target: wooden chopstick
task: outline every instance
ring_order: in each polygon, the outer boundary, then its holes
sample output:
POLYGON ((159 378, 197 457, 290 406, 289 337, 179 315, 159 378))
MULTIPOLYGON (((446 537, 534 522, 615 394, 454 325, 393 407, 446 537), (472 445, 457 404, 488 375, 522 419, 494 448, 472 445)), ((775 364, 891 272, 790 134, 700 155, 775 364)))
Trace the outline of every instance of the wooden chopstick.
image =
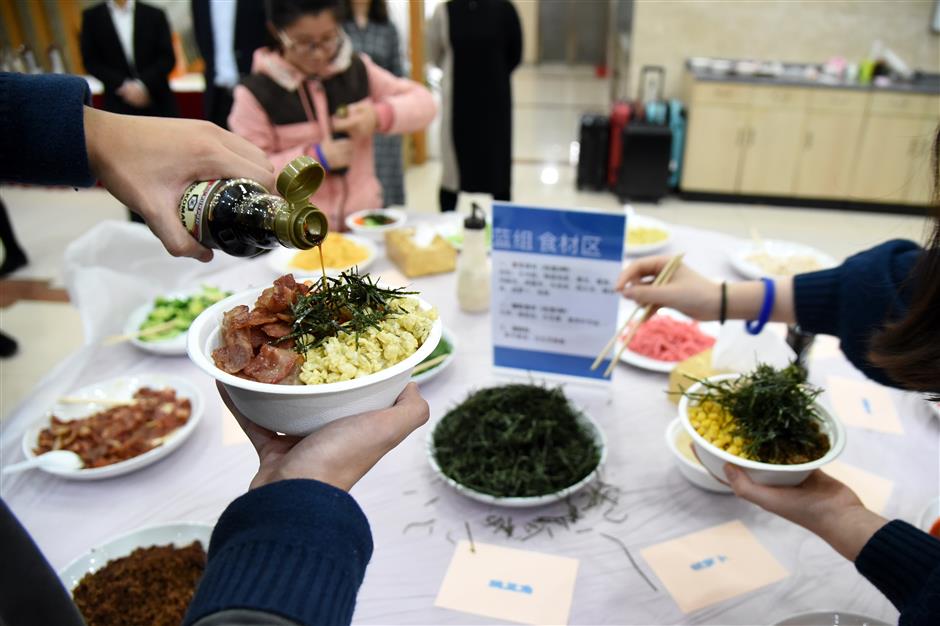
MULTIPOLYGON (((592 371, 596 370, 606 355, 614 345, 617 340, 623 333, 631 322, 636 314, 642 310, 642 307, 637 306, 628 318, 611 338, 597 357, 590 368, 592 371)), ((676 257, 673 257, 650 284, 654 286, 660 285, 665 274, 667 269, 672 264, 676 257)))
POLYGON ((175 328, 176 322, 172 320, 156 325, 149 328, 132 333, 108 337, 103 342, 104 345, 109 346, 136 338, 157 334, 175 328))
POLYGON ((439 356, 427 361, 421 363, 414 368, 412 375, 420 374, 425 371, 430 369, 446 360, 450 356, 450 352, 439 356))
MULTIPOLYGON (((611 338, 597 357, 591 367, 591 371, 596 370, 604 358, 631 323, 638 312, 644 311, 639 322, 634 327, 629 336, 631 340, 637 328, 651 317, 652 305, 644 307, 636 307, 628 318, 611 338)), ((670 259, 651 284, 651 286, 659 286, 669 281, 683 260, 685 254, 680 254, 670 259)), ((621 345, 616 356, 605 371, 604 377, 609 376, 623 351, 625 346, 629 341, 621 345)))

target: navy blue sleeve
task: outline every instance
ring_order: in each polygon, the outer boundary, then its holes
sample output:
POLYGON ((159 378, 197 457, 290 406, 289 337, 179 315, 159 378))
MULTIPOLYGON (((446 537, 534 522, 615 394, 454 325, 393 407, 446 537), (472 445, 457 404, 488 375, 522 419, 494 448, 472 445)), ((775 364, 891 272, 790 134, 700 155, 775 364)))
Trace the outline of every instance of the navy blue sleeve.
POLYGON ((0 72, 0 135, 3 139, 0 149, 0 180, 20 183, 84 187, 94 185, 95 179, 90 168, 85 143, 83 106, 90 101, 90 91, 87 83, 82 77, 66 75, 28 75, 0 72))
POLYGON ((934 626, 940 622, 940 540, 900 520, 894 520, 883 527, 869 540, 856 559, 856 568, 891 601, 900 612, 899 625, 904 626, 934 626))
POLYGON ((348 493, 321 482, 309 480, 285 480, 252 490, 232 502, 223 513, 213 531, 206 569, 183 624, 190 625, 204 617, 230 609, 244 609, 269 613, 306 625, 350 624, 357 594, 373 549, 368 521, 356 502, 348 493))
POLYGON ((908 312, 911 296, 911 286, 908 280, 915 265, 923 253, 923 249, 912 241, 893 240, 848 258, 841 266, 828 270, 798 275, 794 279, 794 303, 797 320, 802 330, 812 333, 833 335, 839 338, 842 351, 853 364, 870 378, 882 384, 896 386, 881 370, 871 365, 867 357, 871 337, 888 322, 900 319, 908 312))

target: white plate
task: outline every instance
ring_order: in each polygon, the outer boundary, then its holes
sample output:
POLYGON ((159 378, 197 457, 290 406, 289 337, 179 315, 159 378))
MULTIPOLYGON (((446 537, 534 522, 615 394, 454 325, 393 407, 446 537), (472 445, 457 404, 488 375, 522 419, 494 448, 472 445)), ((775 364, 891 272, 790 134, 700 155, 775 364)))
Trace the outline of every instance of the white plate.
POLYGON ((775 626, 888 626, 885 622, 858 614, 839 611, 819 611, 792 616, 776 623, 775 626))
POLYGON ((658 242, 633 246, 630 246, 626 237, 624 241, 624 254, 631 256, 644 256, 658 252, 668 247, 672 242, 674 235, 672 227, 667 223, 657 219, 636 214, 631 214, 627 216, 627 225, 628 233, 630 228, 654 228, 659 229, 665 232, 668 236, 663 240, 658 242))
MULTIPOLYGON (((104 381, 70 392, 68 397, 112 399, 130 399, 140 387, 163 388, 175 388, 178 398, 189 398, 192 412, 186 424, 169 434, 163 443, 155 448, 130 459, 102 467, 83 469, 50 469, 39 467, 44 471, 66 478, 80 480, 94 480, 122 475, 142 468, 153 463, 167 455, 180 446, 194 431, 202 415, 204 402, 202 395, 194 385, 185 379, 157 374, 143 374, 104 381)), ((70 420, 89 416, 110 407, 103 404, 55 404, 42 421, 27 429, 22 441, 22 450, 27 459, 35 458, 33 448, 37 445, 39 433, 47 426, 52 415, 56 415, 61 419, 70 420)))
POLYGON ((449 366, 453 362, 457 347, 454 337, 448 329, 442 328, 442 340, 446 340, 451 346, 451 351, 443 361, 435 367, 418 374, 411 377, 412 382, 420 384, 432 379, 438 375, 449 366))
POLYGON ((820 266, 818 269, 827 269, 837 265, 835 259, 809 246, 793 242, 774 240, 764 240, 761 244, 751 241, 743 244, 730 253, 730 263, 739 274, 749 279, 756 280, 770 275, 748 259, 750 255, 763 251, 773 256, 784 257, 795 256, 807 256, 815 258, 820 266))
MULTIPOLYGON (((291 261, 299 251, 294 249, 278 248, 270 252, 267 256, 267 264, 278 276, 290 273, 299 279, 315 278, 322 277, 321 269, 306 270, 292 265, 291 261)), ((372 265, 378 254, 377 248, 374 242, 367 238, 343 233, 342 235, 354 243, 366 249, 368 253, 366 259, 356 265, 360 273, 365 273, 368 267, 372 265)), ((325 268, 328 276, 338 276, 341 272, 349 269, 354 266, 349 266, 342 268, 325 268)))
POLYGON ((407 213, 397 209, 365 209, 346 216, 345 225, 347 229, 357 234, 379 240, 384 240, 384 233, 387 231, 402 228, 405 224, 407 220, 407 213), (393 219, 392 223, 382 226, 363 226, 356 223, 356 220, 360 217, 369 214, 382 214, 393 219))
MULTIPOLYGON (((181 356, 186 354, 187 332, 183 332, 176 336, 165 340, 148 342, 141 340, 135 336, 130 341, 136 347, 146 352, 164 356, 181 356)), ((124 328, 124 333, 129 336, 140 331, 140 326, 154 308, 156 298, 152 298, 151 301, 135 309, 128 318, 124 328)), ((160 296, 168 299, 187 298, 202 292, 202 289, 185 292, 176 292, 160 296)))
MULTIPOLYGON (((627 349, 621 355, 620 361, 645 370, 662 373, 670 373, 679 362, 675 361, 663 361, 644 356, 627 349)), ((720 332, 720 323, 712 321, 713 322, 699 322, 699 328, 702 333, 717 339, 720 332)), ((665 315, 681 321, 690 322, 693 319, 673 309, 664 308, 659 310, 657 314, 665 315)), ((621 342, 618 341, 618 349, 621 342)))
POLYGON ((194 541, 200 541, 207 553, 213 526, 205 523, 189 522, 177 522, 142 528, 131 532, 92 549, 72 561, 59 572, 59 578, 71 593, 85 575, 98 571, 110 561, 127 556, 136 549, 146 547, 172 545, 178 548, 186 547, 194 541))
POLYGON ((600 457, 597 467, 577 483, 553 493, 540 496, 524 497, 498 497, 479 492, 457 482, 443 473, 434 456, 433 436, 439 421, 428 432, 426 439, 426 450, 429 463, 433 471, 447 484, 464 496, 482 503, 510 508, 527 508, 547 505, 559 501, 583 488, 595 479, 606 461, 607 453, 606 437, 598 424, 586 413, 578 409, 583 419, 582 424, 588 428, 600 450, 600 457))
POLYGON ((927 399, 927 403, 933 414, 940 420, 940 402, 934 402, 927 399))

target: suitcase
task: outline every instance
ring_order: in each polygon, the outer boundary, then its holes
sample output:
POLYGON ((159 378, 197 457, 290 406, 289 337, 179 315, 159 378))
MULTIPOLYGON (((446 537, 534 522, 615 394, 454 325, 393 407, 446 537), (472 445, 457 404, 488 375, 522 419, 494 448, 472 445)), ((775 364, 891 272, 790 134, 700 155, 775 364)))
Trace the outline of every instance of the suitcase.
POLYGON ((621 134, 622 154, 614 192, 620 201, 637 200, 657 201, 668 193, 672 152, 672 132, 669 126, 640 123, 633 123, 624 128, 621 134))
POLYGON ((673 99, 668 102, 668 123, 669 127, 672 132, 672 142, 670 168, 669 187, 673 189, 678 188, 681 177, 686 130, 686 113, 682 104, 679 100, 673 99))
POLYGON ((616 185, 622 154, 622 131, 630 121, 632 113, 632 105, 626 102, 615 102, 612 108, 609 127, 610 135, 607 181, 609 188, 613 189, 616 185))
POLYGON ((579 136, 580 146, 578 159, 576 185, 579 190, 585 189, 599 191, 606 189, 607 184, 608 159, 610 128, 610 120, 605 114, 587 114, 581 115, 579 136))

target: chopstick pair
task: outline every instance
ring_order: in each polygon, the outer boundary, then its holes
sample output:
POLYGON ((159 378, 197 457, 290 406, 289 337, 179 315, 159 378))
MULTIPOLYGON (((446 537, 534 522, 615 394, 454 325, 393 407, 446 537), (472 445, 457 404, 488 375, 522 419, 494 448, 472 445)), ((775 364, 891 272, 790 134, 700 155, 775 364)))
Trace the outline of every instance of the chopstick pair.
POLYGON ((176 322, 171 320, 151 327, 146 329, 122 335, 110 336, 103 340, 103 345, 108 346, 114 345, 137 338, 159 334, 176 327, 176 322))
MULTIPOLYGON (((650 304, 644 307, 636 307, 627 319, 611 338, 597 357, 590 368, 592 372, 597 369, 605 357, 631 323, 638 312, 643 312, 639 320, 630 331, 620 346, 615 356, 611 361, 604 373, 605 378, 611 374, 622 354, 632 340, 640 326, 652 317, 654 305, 650 304)), ((685 254, 679 254, 669 260, 651 284, 653 286, 660 286, 668 283, 681 264, 685 254)))

